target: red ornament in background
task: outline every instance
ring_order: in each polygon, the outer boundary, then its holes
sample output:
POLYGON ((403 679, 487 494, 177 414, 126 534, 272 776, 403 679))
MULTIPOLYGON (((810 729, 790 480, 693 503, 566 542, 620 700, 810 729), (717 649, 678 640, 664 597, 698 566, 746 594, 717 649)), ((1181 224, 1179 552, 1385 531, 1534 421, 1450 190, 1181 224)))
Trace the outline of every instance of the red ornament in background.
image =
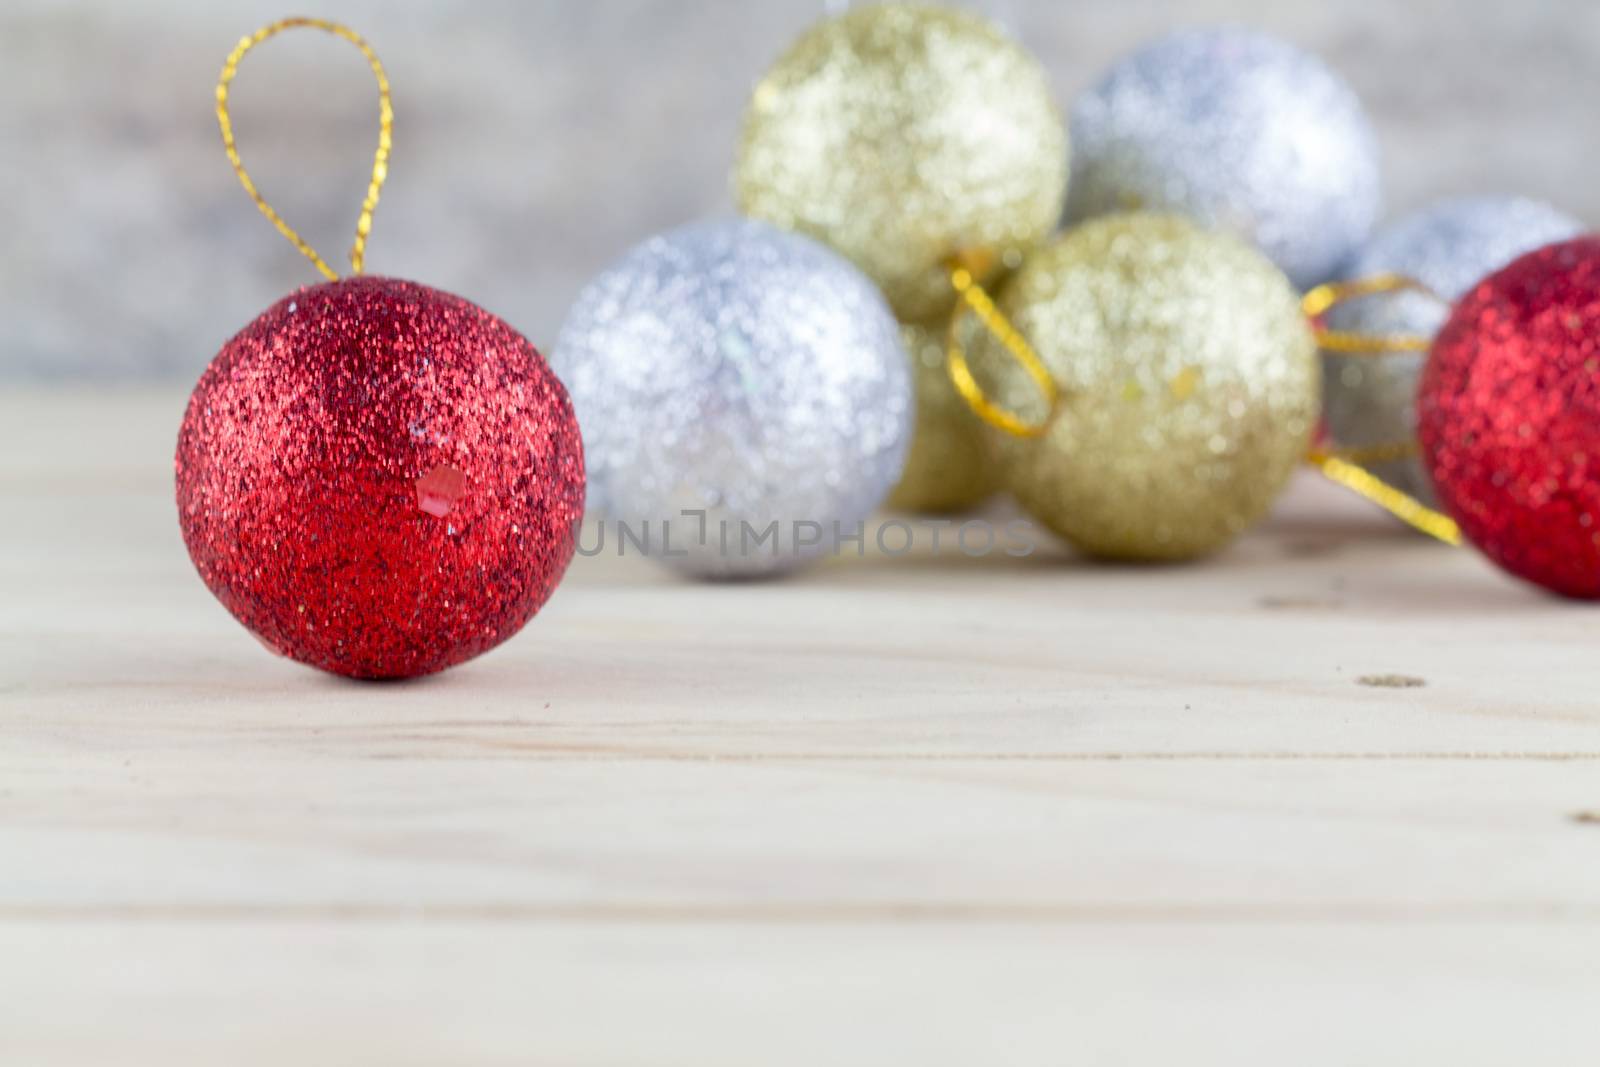
POLYGON ((1459 302, 1434 344, 1418 389, 1419 436, 1424 458, 1441 501, 1470 541, 1508 572, 1570 597, 1600 598, 1600 237, 1583 237, 1530 252, 1480 283, 1459 302))
POLYGON ((180 431, 176 458, 177 500, 183 537, 201 577, 224 605, 271 649, 324 670, 364 679, 409 677, 441 670, 488 650, 517 632, 551 595, 573 554, 584 501, 585 477, 578 427, 566 392, 534 347, 506 323, 468 301, 415 283, 360 276, 374 209, 387 172, 393 118, 387 76, 369 45, 349 28, 325 20, 289 17, 240 40, 224 63, 215 98, 223 146, 243 186, 264 215, 331 281, 295 292, 266 311, 223 347, 195 387, 180 431), (237 152, 226 102, 240 59, 253 47, 289 28, 319 29, 353 43, 369 63, 379 88, 379 140, 349 259, 355 277, 343 279, 260 197, 237 152))
POLYGON ((503 321, 465 300, 414 283, 358 276, 301 290, 275 305, 224 346, 193 392, 180 433, 176 460, 178 505, 184 538, 200 574, 222 603, 267 645, 294 659, 333 672, 363 678, 405 677, 437 671, 478 655, 516 633, 549 597, 573 554, 584 498, 584 472, 578 428, 564 389, 532 346, 503 321))

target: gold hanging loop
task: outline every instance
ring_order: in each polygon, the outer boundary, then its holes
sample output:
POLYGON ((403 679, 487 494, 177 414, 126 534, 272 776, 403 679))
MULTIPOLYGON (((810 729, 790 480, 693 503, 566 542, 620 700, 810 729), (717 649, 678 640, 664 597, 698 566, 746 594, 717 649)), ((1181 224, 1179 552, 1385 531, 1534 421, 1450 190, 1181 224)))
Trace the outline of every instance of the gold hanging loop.
POLYGON ((380 61, 368 43, 351 29, 341 24, 317 18, 292 17, 276 21, 241 39, 226 59, 216 89, 216 113, 226 154, 242 186, 265 217, 329 280, 337 280, 338 275, 327 263, 262 197, 243 165, 237 149, 227 104, 230 87, 241 59, 251 49, 283 31, 293 28, 313 28, 335 35, 355 45, 368 62, 376 79, 379 92, 379 139, 369 183, 358 220, 353 244, 349 254, 352 273, 359 274, 363 271, 365 247, 381 188, 387 176, 393 121, 389 82, 380 61))
POLYGON ((1308 462, 1319 469, 1325 477, 1367 499, 1413 527, 1447 544, 1460 545, 1463 539, 1458 526, 1449 516, 1429 507, 1360 467, 1324 450, 1312 449, 1307 458, 1308 462))
POLYGON ((1392 273, 1384 273, 1352 281, 1328 283, 1312 289, 1302 299, 1302 311, 1312 322, 1319 347, 1326 351, 1356 355, 1376 355, 1406 352, 1427 352, 1431 346, 1431 338, 1404 334, 1386 335, 1325 329, 1322 321, 1327 312, 1339 305, 1368 296, 1409 291, 1428 296, 1448 306, 1449 302, 1415 279, 1392 273))
POLYGON ((1059 389, 1052 375, 1037 353, 1000 311, 966 266, 951 264, 950 281, 963 306, 952 318, 948 335, 947 370, 953 385, 972 411, 988 425, 1018 437, 1040 437, 1049 426, 1059 401, 1059 389), (963 314, 967 310, 976 315, 982 325, 1007 351, 1031 377, 1046 403, 1046 415, 1036 423, 1027 421, 990 400, 972 374, 960 337, 963 314))
MULTIPOLYGON (((1306 460, 1328 479, 1360 495, 1415 528, 1448 544, 1459 545, 1463 540, 1458 526, 1449 516, 1426 505, 1370 472, 1364 465, 1409 457, 1417 452, 1415 441, 1336 449, 1312 448, 1306 460)), ((1449 302, 1417 280, 1394 273, 1381 273, 1365 278, 1325 284, 1311 290, 1302 298, 1302 310, 1312 324, 1318 346, 1326 351, 1347 355, 1377 356, 1389 354, 1427 352, 1432 346, 1432 338, 1403 334, 1387 335, 1325 329, 1322 318, 1334 308, 1349 301, 1387 293, 1418 292, 1448 306, 1449 302)))

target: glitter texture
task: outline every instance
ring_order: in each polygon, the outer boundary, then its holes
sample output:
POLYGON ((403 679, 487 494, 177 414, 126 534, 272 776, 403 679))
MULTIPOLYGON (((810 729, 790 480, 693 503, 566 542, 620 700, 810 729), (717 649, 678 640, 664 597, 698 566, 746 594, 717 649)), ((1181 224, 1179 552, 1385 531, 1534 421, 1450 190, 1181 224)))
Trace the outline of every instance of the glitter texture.
POLYGON ((983 19, 961 11, 894 4, 861 8, 815 25, 782 56, 759 84, 747 112, 733 183, 743 213, 816 237, 851 260, 883 288, 896 313, 908 320, 930 319, 953 305, 944 260, 959 252, 981 252, 991 263, 1018 262, 1022 253, 1046 239, 1060 220, 1066 188, 1068 153, 1064 124, 1042 69, 1030 56, 983 19))
POLYGON ((984 428, 952 386, 946 363, 948 325, 943 319, 930 323, 902 324, 901 336, 909 357, 916 401, 915 429, 899 483, 889 497, 888 506, 907 511, 929 513, 952 513, 967 510, 979 504, 997 489, 997 474, 984 437, 984 428))
POLYGON ((1473 544, 1510 573, 1570 597, 1600 598, 1600 315, 1600 237, 1584 237, 1535 250, 1478 284, 1459 302, 1437 338, 1419 384, 1418 427, 1423 454, 1439 498, 1473 544))
MULTIPOLYGON (((998 295, 998 306, 1036 349, 1062 390, 1059 408, 1042 437, 1020 438, 992 430, 1003 480, 1026 510, 1074 545, 1095 556, 1130 559, 1181 559, 1217 550, 1265 512, 1304 455, 1320 402, 1314 339, 1289 281, 1262 255, 1231 236, 1203 230, 1176 216, 1132 214, 1088 222, 1030 258, 998 295)), ((974 334, 968 343, 970 364, 986 394, 1034 422, 1046 414, 1032 379, 988 335, 974 334)))
POLYGON ((1316 57, 1272 37, 1237 27, 1185 30, 1161 38, 1116 64, 1072 109, 1071 128, 1075 153, 1068 215, 1075 220, 1109 212, 1142 209, 1177 212, 1205 225, 1230 231, 1259 246, 1303 290, 1330 278, 1367 236, 1380 210, 1380 174, 1376 138, 1354 92, 1316 57))
POLYGON ((224 605, 271 650, 330 672, 362 678, 406 677, 438 671, 486 651, 516 633, 550 596, 571 557, 583 506, 584 468, 577 426, 564 390, 534 348, 504 322, 463 299, 409 282, 355 276, 300 290, 274 305, 225 345, 196 385, 180 430, 176 458, 177 502, 184 539, 201 578, 224 605))
POLYGON ((572 391, 590 462, 592 505, 638 532, 649 522, 654 557, 693 574, 728 578, 785 570, 831 546, 835 525, 845 537, 882 501, 900 474, 914 415, 908 366, 893 316, 870 281, 843 259, 809 239, 750 220, 694 225, 644 242, 585 287, 562 330, 552 360, 572 391), (773 541, 752 543, 772 522, 779 525, 773 541), (819 531, 819 544, 803 544, 819 531))
MULTIPOLYGON (((1381 230, 1344 273, 1351 280, 1392 272, 1415 280, 1453 304, 1476 283, 1526 252, 1582 233, 1584 225, 1542 202, 1515 197, 1492 196, 1444 200, 1381 230)), ((1416 389, 1425 354, 1412 352, 1354 355, 1324 352, 1324 416, 1335 445, 1356 450, 1415 445, 1416 389)), ((1333 329, 1370 335, 1433 337, 1449 314, 1449 304, 1410 291, 1357 300, 1331 310, 1327 323, 1333 329)), ((1375 475, 1430 505, 1435 501, 1418 453, 1367 465, 1375 475)))

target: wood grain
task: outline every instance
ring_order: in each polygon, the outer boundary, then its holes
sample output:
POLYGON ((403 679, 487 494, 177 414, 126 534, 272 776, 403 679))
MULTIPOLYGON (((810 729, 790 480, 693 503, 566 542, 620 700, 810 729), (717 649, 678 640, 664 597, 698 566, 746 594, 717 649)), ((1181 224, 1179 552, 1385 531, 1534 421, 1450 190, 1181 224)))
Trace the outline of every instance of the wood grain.
POLYGON ((177 393, 19 390, 0 403, 0 1063, 479 1064, 1592 1063, 1600 1050, 1600 827, 1600 707, 1592 694, 1600 615, 1507 581, 1472 555, 1428 544, 1310 480, 1296 486, 1273 521, 1206 566, 1093 569, 1054 549, 1024 560, 851 557, 773 585, 694 586, 632 558, 579 559, 551 606, 511 645, 465 668, 415 684, 368 686, 323 677, 267 655, 204 592, 185 558, 170 509, 170 448, 183 397, 177 393), (1362 675, 1421 677, 1419 688, 1364 687, 1362 675))

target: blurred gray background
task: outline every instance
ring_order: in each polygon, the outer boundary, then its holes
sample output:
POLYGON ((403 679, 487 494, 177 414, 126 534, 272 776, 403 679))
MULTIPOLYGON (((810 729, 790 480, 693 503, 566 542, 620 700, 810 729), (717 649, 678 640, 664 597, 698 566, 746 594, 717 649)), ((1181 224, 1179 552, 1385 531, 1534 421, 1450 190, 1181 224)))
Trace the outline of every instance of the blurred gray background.
MULTIPOLYGON (((753 81, 799 29, 842 3, 819 0, 550 0, 432 4, 359 0, 212 2, 185 0, 4 1, 0 9, 0 196, 5 245, 0 267, 0 379, 192 380, 224 340, 291 287, 318 280, 312 267, 260 217, 233 178, 218 140, 211 92, 223 58, 240 35, 287 13, 317 14, 348 22, 373 42, 392 78, 396 117, 394 156, 367 256, 370 272, 413 278, 475 299, 548 347, 574 294, 594 271, 649 233, 728 207, 727 173, 742 109, 753 81)), ((1443 194, 1511 191, 1546 198, 1592 222, 1600 219, 1600 4, 1592 0, 1320 0, 979 0, 965 4, 999 21, 1044 61, 1063 106, 1110 61, 1147 37, 1179 25, 1224 21, 1252 23, 1321 53, 1363 93, 1383 138, 1391 215, 1443 194)), ((233 109, 242 155, 268 198, 335 266, 343 266, 375 139, 375 89, 357 52, 329 36, 297 30, 249 55, 234 86, 233 109)))

